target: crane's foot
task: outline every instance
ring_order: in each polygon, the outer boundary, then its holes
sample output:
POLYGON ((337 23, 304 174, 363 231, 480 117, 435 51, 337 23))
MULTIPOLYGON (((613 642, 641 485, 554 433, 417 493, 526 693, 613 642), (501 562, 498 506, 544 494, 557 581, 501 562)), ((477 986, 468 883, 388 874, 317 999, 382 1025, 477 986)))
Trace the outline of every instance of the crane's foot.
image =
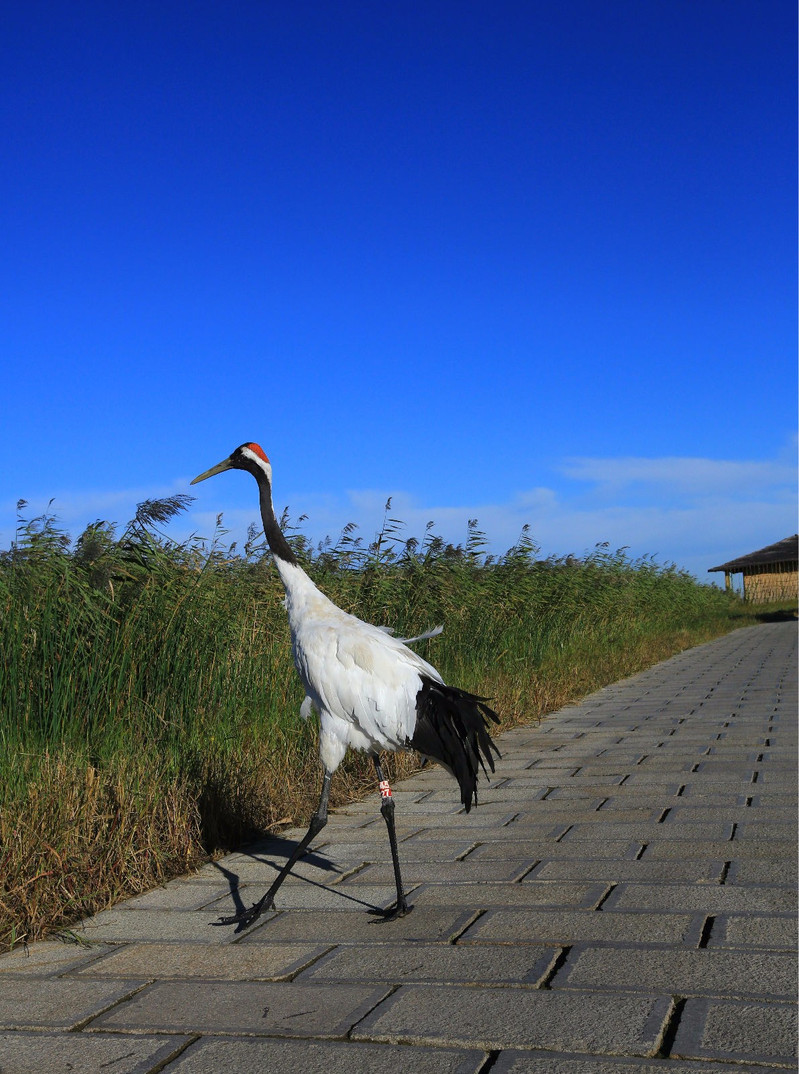
POLYGON ((223 926, 234 925, 238 925, 237 931, 242 931, 252 925, 262 913, 271 908, 272 901, 264 897, 247 909, 239 911, 237 914, 221 918, 214 924, 223 926))
POLYGON ((382 923, 384 923, 396 920, 405 916, 413 910, 413 905, 409 904, 404 898, 386 911, 382 911, 378 919, 382 923))

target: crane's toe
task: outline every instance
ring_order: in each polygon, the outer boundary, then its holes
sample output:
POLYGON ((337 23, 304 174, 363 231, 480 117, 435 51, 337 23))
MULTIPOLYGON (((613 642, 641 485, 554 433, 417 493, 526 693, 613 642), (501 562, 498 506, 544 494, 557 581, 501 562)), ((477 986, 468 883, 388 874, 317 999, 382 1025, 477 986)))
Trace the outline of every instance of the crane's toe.
POLYGON ((241 931, 251 925, 263 912, 271 907, 271 900, 267 901, 265 898, 257 902, 247 909, 241 910, 236 914, 220 918, 216 924, 221 925, 238 925, 237 931, 241 931))

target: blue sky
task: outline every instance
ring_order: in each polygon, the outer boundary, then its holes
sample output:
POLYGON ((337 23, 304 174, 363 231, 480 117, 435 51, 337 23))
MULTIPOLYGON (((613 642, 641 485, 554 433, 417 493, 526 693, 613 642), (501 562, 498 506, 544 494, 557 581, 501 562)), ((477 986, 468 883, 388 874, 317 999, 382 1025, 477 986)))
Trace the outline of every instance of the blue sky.
MULTIPOLYGON (((5 6, 1 17, 0 317, 4 389, 0 406, 0 548, 14 540, 16 500, 28 500, 27 516, 51 506, 74 536, 96 518, 125 522, 143 498, 188 491, 188 481, 246 440, 258 440, 273 460, 276 507, 309 515, 304 531, 318 540, 355 520, 365 541, 379 528, 386 496, 415 536, 430 519, 448 540, 464 540, 467 519, 476 517, 496 552, 512 545, 525 522, 545 554, 580 554, 602 540, 688 568, 707 580, 706 568, 796 531, 796 14, 788 0, 633 0, 357 2, 91 2, 28 1, 5 6)), ((258 516, 255 486, 246 474, 229 474, 192 489, 197 501, 171 533, 208 533, 219 511, 234 536, 258 516)))

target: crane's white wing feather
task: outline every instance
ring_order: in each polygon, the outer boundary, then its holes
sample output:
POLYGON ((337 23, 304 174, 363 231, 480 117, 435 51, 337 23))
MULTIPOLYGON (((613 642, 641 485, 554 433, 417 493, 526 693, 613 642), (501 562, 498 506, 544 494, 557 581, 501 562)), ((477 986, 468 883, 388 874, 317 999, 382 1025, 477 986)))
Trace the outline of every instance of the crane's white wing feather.
MULTIPOLYGON (((439 625, 419 635, 411 637, 397 639, 405 645, 423 640, 430 639, 439 635, 443 632, 443 625, 439 625)), ((387 626, 380 626, 379 629, 390 635, 395 635, 394 628, 387 626)))
POLYGON ((442 681, 437 670, 398 640, 383 631, 336 609, 337 614, 316 618, 305 618, 293 633, 295 660, 311 701, 319 710, 358 728, 376 749, 401 749, 413 735, 416 717, 416 699, 423 675, 435 681, 442 681))

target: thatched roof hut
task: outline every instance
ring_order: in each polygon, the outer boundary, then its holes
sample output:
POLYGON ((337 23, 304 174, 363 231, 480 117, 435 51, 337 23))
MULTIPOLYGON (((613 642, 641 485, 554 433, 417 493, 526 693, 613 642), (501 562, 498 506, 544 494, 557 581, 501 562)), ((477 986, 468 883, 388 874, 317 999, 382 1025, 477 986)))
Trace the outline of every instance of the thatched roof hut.
POLYGON ((745 600, 756 602, 778 601, 796 598, 799 584, 799 535, 795 534, 769 546, 709 569, 709 573, 724 571, 726 589, 732 588, 732 574, 741 573, 743 577, 743 595, 745 600))

